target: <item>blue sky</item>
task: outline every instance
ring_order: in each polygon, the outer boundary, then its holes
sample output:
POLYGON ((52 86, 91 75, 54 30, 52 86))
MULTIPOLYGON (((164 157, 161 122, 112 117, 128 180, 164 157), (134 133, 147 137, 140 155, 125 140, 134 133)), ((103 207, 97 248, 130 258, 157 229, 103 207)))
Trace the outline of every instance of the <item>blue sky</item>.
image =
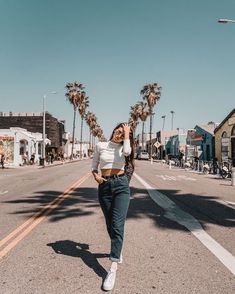
MULTIPOLYGON (((204 124, 210 121, 221 122, 224 118, 235 106, 235 24, 222 25, 217 23, 218 18, 228 18, 235 19, 235 0, 229 0, 142 0, 36 0, 0 0, 0 111, 42 111, 42 96, 51 91, 57 91, 58 95, 47 95, 47 110, 55 116, 66 121, 67 132, 72 130, 72 106, 66 101, 64 85, 68 82, 78 80, 86 86, 86 92, 90 99, 90 110, 96 113, 101 126, 108 138, 116 123, 128 120, 130 107, 141 99, 139 93, 145 83, 158 82, 162 87, 162 96, 155 108, 154 132, 162 128, 162 115, 166 115, 165 129, 171 129, 171 110, 175 110, 174 127, 192 128, 197 124, 204 124)), ((77 125, 81 124, 78 118, 77 125)), ((76 134, 79 136, 79 127, 76 134)))

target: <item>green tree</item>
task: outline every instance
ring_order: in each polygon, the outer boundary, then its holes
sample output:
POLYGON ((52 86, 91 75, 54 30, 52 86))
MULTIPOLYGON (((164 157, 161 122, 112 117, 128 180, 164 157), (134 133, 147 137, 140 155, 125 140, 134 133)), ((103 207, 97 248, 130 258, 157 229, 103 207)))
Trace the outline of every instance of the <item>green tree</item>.
POLYGON ((89 98, 85 96, 85 92, 82 92, 81 99, 80 97, 79 105, 78 109, 81 117, 81 124, 80 141, 80 160, 82 157, 82 150, 83 134, 83 122, 86 115, 86 111, 89 105, 89 98))
POLYGON ((76 81, 74 82, 67 83, 65 87, 67 92, 66 91, 65 95, 70 103, 72 104, 73 108, 73 123, 72 142, 72 147, 71 154, 70 158, 73 159, 74 142, 75 132, 75 128, 76 114, 80 101, 82 93, 82 92, 84 88, 82 84, 76 81))
POLYGON ((139 102, 138 103, 138 107, 139 117, 142 122, 142 149, 144 149, 144 130, 145 122, 150 113, 150 111, 147 103, 142 101, 141 101, 139 102))
POLYGON ((149 107, 150 115, 150 149, 149 147, 150 158, 152 161, 152 121, 153 109, 157 101, 160 99, 161 95, 161 88, 158 83, 155 83, 151 84, 145 84, 140 92, 141 96, 142 94, 143 100, 146 100, 149 107))
POLYGON ((88 111, 85 116, 85 119, 87 124, 89 128, 89 134, 90 132, 89 139, 89 150, 91 151, 93 148, 92 142, 93 142, 92 138, 93 134, 92 136, 92 130, 95 126, 97 123, 97 118, 95 114, 89 111, 88 111))

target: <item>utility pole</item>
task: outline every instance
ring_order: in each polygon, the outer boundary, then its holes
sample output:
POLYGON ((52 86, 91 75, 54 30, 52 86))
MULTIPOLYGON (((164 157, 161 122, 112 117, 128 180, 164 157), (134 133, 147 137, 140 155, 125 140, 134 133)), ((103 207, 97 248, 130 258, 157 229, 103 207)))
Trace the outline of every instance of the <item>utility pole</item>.
POLYGON ((173 130, 173 121, 175 112, 172 110, 171 112, 170 110, 171 116, 172 114, 171 121, 171 130, 173 130))
POLYGON ((166 115, 163 115, 161 118, 163 119, 162 132, 164 130, 165 122, 166 115))

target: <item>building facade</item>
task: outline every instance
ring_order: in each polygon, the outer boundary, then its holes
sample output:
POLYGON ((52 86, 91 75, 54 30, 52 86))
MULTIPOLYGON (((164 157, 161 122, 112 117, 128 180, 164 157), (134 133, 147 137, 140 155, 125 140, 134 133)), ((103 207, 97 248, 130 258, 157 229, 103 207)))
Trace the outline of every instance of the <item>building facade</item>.
POLYGON ((235 109, 233 109, 225 118, 219 125, 215 130, 215 154, 216 158, 220 161, 226 161, 230 159, 233 163, 233 166, 235 166, 235 109))
MULTIPOLYGON (((29 132, 38 133, 43 133, 43 113, 41 112, 0 112, 0 129, 8 129, 12 127, 17 127, 25 129, 29 132)), ((46 134, 47 138, 51 141, 51 145, 56 148, 62 147, 63 143, 63 135, 65 131, 65 121, 58 120, 57 118, 53 117, 50 113, 46 112, 46 134)))
MULTIPOLYGON (((138 135, 137 133, 136 140, 137 146, 137 150, 146 150, 147 152, 148 148, 147 143, 149 141, 150 137, 150 133, 139 133, 138 135), (143 143, 142 141, 143 139, 143 143)), ((155 137, 155 133, 154 135, 153 132, 151 137, 153 138, 155 137)))
POLYGON ((168 138, 167 139, 165 147, 166 151, 166 155, 170 155, 169 154, 174 156, 178 156, 180 152, 184 154, 185 154, 186 148, 186 143, 187 135, 182 133, 179 133, 179 134, 172 136, 168 138))
MULTIPOLYGON (((8 129, 0 129, 0 154, 5 154, 5 163, 10 166, 14 166, 16 167, 21 166, 25 164, 28 164, 33 154, 34 157, 34 163, 39 163, 39 160, 42 155, 42 134, 29 132, 25 129, 21 128, 10 128, 8 129)), ((46 144, 51 144, 50 140, 46 139, 46 144)))
POLYGON ((215 144, 214 131, 217 125, 213 122, 211 122, 206 125, 196 125, 194 129, 194 132, 190 132, 187 134, 191 136, 189 136, 187 142, 192 144, 189 145, 196 147, 195 148, 195 156, 199 157, 200 160, 204 160, 208 161, 212 160, 215 156, 215 144))
POLYGON ((171 149, 169 146, 168 142, 172 136, 178 135, 179 131, 177 130, 167 130, 165 131, 161 131, 157 132, 155 141, 157 141, 161 144, 159 148, 156 149, 157 154, 159 159, 164 159, 167 154, 170 154, 171 150, 171 149))

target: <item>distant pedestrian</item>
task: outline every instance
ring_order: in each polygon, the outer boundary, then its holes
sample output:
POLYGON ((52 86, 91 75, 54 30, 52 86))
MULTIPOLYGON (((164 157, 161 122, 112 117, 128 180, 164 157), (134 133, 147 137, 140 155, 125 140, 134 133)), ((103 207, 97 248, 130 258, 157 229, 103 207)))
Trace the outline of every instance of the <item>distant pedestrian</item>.
POLYGON ((111 250, 110 254, 111 266, 105 279, 103 285, 103 289, 109 291, 113 289, 115 281, 118 263, 122 263, 122 253, 125 221, 130 201, 130 191, 128 178, 124 171, 126 164, 131 163, 134 169, 133 135, 129 125, 125 123, 116 126, 111 136, 110 141, 106 142, 99 142, 96 147, 92 163, 92 171, 94 178, 99 185, 98 188, 98 194, 99 202, 105 218, 107 230, 111 241, 111 250), (98 173, 98 168, 100 165, 101 174, 98 173))
POLYGON ((50 154, 47 154, 46 157, 46 161, 49 166, 51 159, 50 158, 50 154))
POLYGON ((62 152, 60 152, 60 158, 63 163, 64 161, 64 153, 62 152))
POLYGON ((5 167, 4 165, 5 161, 5 156, 3 153, 1 156, 0 163, 2 167, 3 170, 5 167))
POLYGON ((51 164, 53 164, 55 156, 54 155, 52 151, 50 154, 50 160, 51 164))
POLYGON ((178 156, 180 164, 180 167, 183 167, 183 159, 184 153, 181 151, 179 151, 179 156, 178 156))
POLYGON ((23 165, 27 165, 28 163, 28 159, 26 151, 24 154, 23 152, 22 159, 23 161, 23 165))
POLYGON ((30 160, 30 164, 33 165, 35 162, 35 154, 34 152, 31 156, 30 160))

